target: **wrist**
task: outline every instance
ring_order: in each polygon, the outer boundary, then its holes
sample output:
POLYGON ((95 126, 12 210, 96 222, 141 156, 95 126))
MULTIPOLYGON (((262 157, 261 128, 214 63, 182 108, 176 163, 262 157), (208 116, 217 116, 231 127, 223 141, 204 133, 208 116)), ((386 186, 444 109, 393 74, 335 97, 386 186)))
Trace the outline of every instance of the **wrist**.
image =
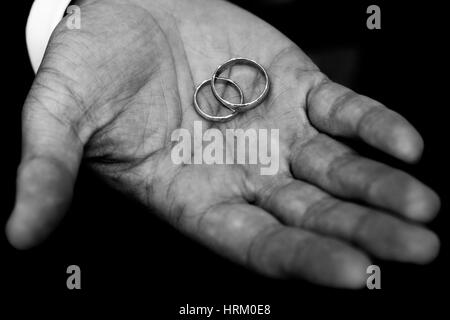
POLYGON ((42 60, 46 48, 51 35, 56 26, 64 15, 65 12, 71 1, 69 0, 35 0, 32 6, 28 19, 26 29, 26 39, 27 47, 31 63, 34 71, 37 72, 42 60))

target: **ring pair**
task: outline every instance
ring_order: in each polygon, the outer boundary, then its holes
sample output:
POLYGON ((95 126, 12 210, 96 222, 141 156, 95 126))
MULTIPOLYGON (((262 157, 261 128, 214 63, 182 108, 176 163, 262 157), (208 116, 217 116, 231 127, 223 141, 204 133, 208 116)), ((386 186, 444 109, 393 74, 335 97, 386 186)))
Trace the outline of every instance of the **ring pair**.
POLYGON ((250 110, 260 104, 268 94, 270 86, 270 81, 266 70, 259 64, 253 60, 239 57, 240 58, 233 58, 218 67, 212 76, 212 78, 204 81, 197 87, 194 93, 194 107, 198 114, 207 120, 215 122, 225 122, 231 120, 240 113, 250 110), (219 77, 219 75, 228 68, 238 64, 245 64, 257 68, 263 75, 265 79, 265 85, 261 94, 255 99, 249 102, 244 102, 244 95, 240 87, 232 80, 227 78, 219 77), (200 90, 209 83, 215 97, 224 107, 228 108, 231 112, 230 114, 223 116, 218 116, 210 115, 200 108, 197 98, 200 90), (217 91, 216 86, 217 81, 225 82, 232 85, 240 93, 240 103, 233 103, 221 97, 217 91))

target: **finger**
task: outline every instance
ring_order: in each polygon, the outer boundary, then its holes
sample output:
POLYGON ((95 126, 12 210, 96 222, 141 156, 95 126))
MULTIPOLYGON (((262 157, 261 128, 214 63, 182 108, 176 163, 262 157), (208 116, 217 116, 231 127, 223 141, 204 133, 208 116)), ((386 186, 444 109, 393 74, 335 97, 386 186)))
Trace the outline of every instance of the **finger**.
POLYGON ((423 140, 419 134, 406 119, 374 100, 356 93, 345 87, 331 81, 325 80, 315 87, 308 96, 307 106, 309 118, 318 129, 329 134, 344 137, 357 137, 369 144, 404 161, 413 162, 420 158, 423 148, 423 140))
POLYGON ((361 200, 373 205, 396 212, 408 218, 420 221, 427 221, 434 217, 440 206, 439 198, 433 191, 413 177, 401 171, 357 155, 348 148, 336 141, 320 133, 308 142, 294 147, 291 164, 293 175, 299 179, 304 179, 318 186, 335 195, 347 198, 361 200))
POLYGON ((392 216, 376 210, 336 199, 314 186, 297 180, 293 180, 275 189, 269 197, 264 197, 263 207, 270 211, 283 222, 290 225, 353 242, 378 258, 394 260, 403 262, 424 263, 428 262, 435 258, 439 250, 439 241, 435 234, 423 228, 400 220, 392 216))
POLYGON ((196 235, 202 242, 207 244, 216 251, 234 260, 266 275, 277 277, 299 277, 317 283, 330 286, 355 288, 364 285, 366 280, 366 269, 370 262, 363 253, 340 241, 315 234, 301 229, 283 226, 265 211, 258 207, 246 204, 220 204, 209 208, 198 222, 196 235))
POLYGON ((44 71, 37 76, 24 105, 22 129, 22 159, 18 170, 16 198, 15 206, 6 228, 8 239, 13 246, 22 249, 28 248, 42 241, 54 227, 67 209, 72 197, 73 186, 75 181, 82 154, 83 144, 77 134, 77 130, 72 121, 77 107, 69 92, 60 81, 57 81, 55 74, 44 71))

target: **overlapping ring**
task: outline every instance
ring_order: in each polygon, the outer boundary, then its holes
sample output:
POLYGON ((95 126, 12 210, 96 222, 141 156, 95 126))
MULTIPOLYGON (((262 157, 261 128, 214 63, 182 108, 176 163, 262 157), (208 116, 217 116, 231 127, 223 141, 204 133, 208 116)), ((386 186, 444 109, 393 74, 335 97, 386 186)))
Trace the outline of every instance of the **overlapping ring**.
POLYGON ((215 122, 224 122, 229 121, 240 113, 245 112, 254 108, 263 102, 269 92, 270 86, 270 82, 269 77, 265 69, 260 64, 253 60, 240 57, 238 58, 233 58, 220 65, 213 74, 211 78, 204 81, 199 85, 197 87, 194 93, 194 107, 198 114, 207 120, 215 122), (255 67, 261 72, 265 79, 264 89, 257 98, 249 102, 244 102, 244 95, 241 89, 233 80, 221 77, 219 75, 228 68, 238 64, 246 64, 255 67), (211 89, 216 99, 225 107, 231 111, 229 115, 221 116, 211 115, 205 112, 200 106, 197 99, 199 91, 208 84, 211 84, 211 89), (221 97, 217 91, 216 86, 216 81, 221 81, 229 83, 236 89, 237 89, 240 95, 240 103, 233 103, 221 97))

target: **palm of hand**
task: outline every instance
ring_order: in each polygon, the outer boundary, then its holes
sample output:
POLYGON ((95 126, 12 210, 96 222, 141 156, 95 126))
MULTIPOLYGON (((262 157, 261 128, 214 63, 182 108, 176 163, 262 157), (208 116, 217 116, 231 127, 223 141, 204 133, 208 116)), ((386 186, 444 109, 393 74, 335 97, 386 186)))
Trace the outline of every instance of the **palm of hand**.
MULTIPOLYGON (((50 86, 60 88, 64 82, 70 85, 70 103, 79 107, 57 109, 58 118, 70 124, 84 150, 84 158, 116 187, 138 199, 183 231, 230 258, 266 274, 301 276, 317 282, 331 285, 358 286, 364 282, 365 268, 370 264, 365 255, 348 241, 377 256, 404 261, 422 262, 431 259, 436 253, 436 240, 433 234, 375 209, 340 200, 334 197, 354 198, 416 219, 432 215, 436 208, 434 194, 411 177, 357 155, 320 131, 345 135, 353 129, 350 115, 373 107, 373 101, 356 95, 330 82, 299 49, 279 32, 255 17, 226 3, 199 1, 188 4, 181 1, 152 2, 136 1, 128 4, 96 1, 82 7, 82 30, 67 30, 61 23, 52 40, 31 95, 37 97, 50 86), (171 160, 171 133, 178 128, 192 129, 192 122, 200 120, 192 105, 194 87, 209 76, 217 65, 235 56, 250 57, 266 67, 272 82, 271 92, 262 105, 225 123, 213 126, 224 132, 227 128, 280 129, 280 168, 275 176, 261 176, 253 165, 175 165, 171 160), (411 206, 411 195, 405 190, 392 195, 382 189, 391 184, 405 186, 421 196, 419 205, 411 206), (327 109, 323 104, 340 105, 335 122, 324 120, 327 109), (376 187, 370 184, 379 176, 376 187)), ((407 160, 415 155, 382 142, 379 124, 371 119, 372 131, 358 132, 367 142, 407 160)), ((390 113, 385 118, 408 129, 413 141, 415 132, 397 115, 390 113)), ((257 90, 251 86, 243 87, 245 92, 257 90)), ((379 116, 389 111, 369 112, 379 116)), ((204 129, 212 123, 203 122, 204 129)), ((213 102, 205 107, 215 108, 213 102)))

